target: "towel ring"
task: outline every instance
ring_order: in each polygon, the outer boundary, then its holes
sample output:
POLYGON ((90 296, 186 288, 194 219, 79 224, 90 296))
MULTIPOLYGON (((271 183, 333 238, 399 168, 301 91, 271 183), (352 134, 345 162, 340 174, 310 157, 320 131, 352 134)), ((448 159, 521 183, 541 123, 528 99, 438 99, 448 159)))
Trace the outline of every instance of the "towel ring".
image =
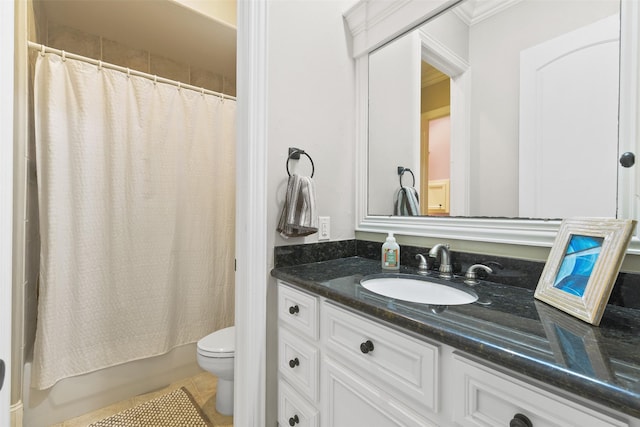
POLYGON ((405 172, 409 172, 411 174, 413 182, 411 186, 415 187, 415 176, 411 169, 400 166, 397 167, 399 177, 400 187, 403 187, 402 180, 402 178, 405 172))
POLYGON ((312 168, 311 178, 313 178, 315 172, 315 168, 314 163, 311 157, 303 150, 291 150, 288 156, 286 164, 286 168, 288 176, 291 176, 289 169, 289 162, 292 158, 297 160, 301 154, 306 156, 309 160, 311 164, 312 168))

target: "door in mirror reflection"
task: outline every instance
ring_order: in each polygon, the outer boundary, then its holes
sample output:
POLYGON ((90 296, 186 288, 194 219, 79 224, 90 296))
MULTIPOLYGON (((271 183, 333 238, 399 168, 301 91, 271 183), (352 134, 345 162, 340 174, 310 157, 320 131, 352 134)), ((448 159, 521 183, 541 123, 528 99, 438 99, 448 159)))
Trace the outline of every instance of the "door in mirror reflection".
POLYGON ((479 2, 465 2, 428 22, 421 27, 371 53, 369 57, 368 208, 368 215, 392 215, 394 199, 399 187, 397 166, 411 168, 416 174, 422 214, 487 217, 554 218, 574 216, 616 216, 618 129, 619 2, 614 0, 595 0, 587 2, 520 0, 494 12, 475 16, 474 8, 479 2), (423 62, 428 62, 446 75, 450 84, 450 125, 449 178, 430 177, 434 153, 430 143, 425 143, 426 123, 423 98, 420 71, 423 62), (556 57, 538 56, 542 61, 533 65, 533 78, 524 71, 536 50, 552 51, 556 57), (558 52, 554 45, 570 39, 570 55, 558 52), (595 32, 596 38, 588 36, 575 44, 576 35, 586 31, 595 32), (448 209, 441 209, 445 204, 443 194, 449 194, 448 209), (599 25, 604 19, 612 24, 606 29, 599 25), (437 193, 440 197, 437 202, 429 202, 437 193))
POLYGON ((616 217, 616 200, 617 168, 618 101, 619 74, 619 17, 615 15, 585 26, 522 51, 520 58, 520 166, 519 170, 520 190, 519 216, 541 218, 547 217, 562 218, 587 215, 592 216, 616 217), (565 202, 570 195, 572 203, 565 202))

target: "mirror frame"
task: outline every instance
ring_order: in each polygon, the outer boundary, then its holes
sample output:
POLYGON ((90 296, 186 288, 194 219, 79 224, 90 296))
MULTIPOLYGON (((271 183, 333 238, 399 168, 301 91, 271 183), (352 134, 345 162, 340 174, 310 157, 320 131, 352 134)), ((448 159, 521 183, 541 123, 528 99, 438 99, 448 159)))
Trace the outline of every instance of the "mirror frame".
MULTIPOLYGON (((392 232, 403 235, 545 247, 551 247, 559 229, 560 220, 506 218, 446 217, 412 217, 369 215, 367 211, 368 193, 368 54, 392 40, 418 27, 428 20, 456 5, 463 0, 395 0, 389 1, 361 0, 343 14, 351 36, 352 55, 355 61, 356 95, 356 206, 355 231, 382 233, 392 232)), ((619 135, 619 152, 631 151, 640 156, 640 5, 636 0, 621 0, 619 135)), ((640 174, 635 171, 640 165, 627 169, 619 168, 617 217, 639 219, 640 207, 640 197, 630 197, 640 189, 640 174)), ((640 232, 636 229, 627 253, 640 254, 640 232)), ((490 9, 520 0, 493 0, 484 3, 490 9)))

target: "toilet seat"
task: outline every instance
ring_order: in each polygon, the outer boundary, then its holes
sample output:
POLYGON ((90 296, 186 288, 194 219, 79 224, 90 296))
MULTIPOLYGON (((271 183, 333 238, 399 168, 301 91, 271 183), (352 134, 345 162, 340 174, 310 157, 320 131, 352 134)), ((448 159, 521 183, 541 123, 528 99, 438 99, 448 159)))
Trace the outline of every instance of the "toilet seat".
POLYGON ((230 358, 234 357, 235 349, 235 330, 234 325, 217 331, 210 334, 201 339, 197 343, 197 350, 199 354, 205 357, 218 358, 230 358))

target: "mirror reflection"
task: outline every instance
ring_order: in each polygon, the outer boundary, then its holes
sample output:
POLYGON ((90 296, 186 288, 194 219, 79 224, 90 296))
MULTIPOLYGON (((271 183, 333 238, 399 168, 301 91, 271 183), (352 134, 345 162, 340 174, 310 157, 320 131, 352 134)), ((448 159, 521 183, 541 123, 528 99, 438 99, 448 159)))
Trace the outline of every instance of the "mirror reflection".
POLYGON ((616 216, 616 193, 618 166, 618 121, 620 4, 618 0, 595 0, 586 2, 525 0, 498 2, 467 0, 419 28, 371 53, 369 57, 368 215, 407 215, 554 218, 574 216, 616 216))

